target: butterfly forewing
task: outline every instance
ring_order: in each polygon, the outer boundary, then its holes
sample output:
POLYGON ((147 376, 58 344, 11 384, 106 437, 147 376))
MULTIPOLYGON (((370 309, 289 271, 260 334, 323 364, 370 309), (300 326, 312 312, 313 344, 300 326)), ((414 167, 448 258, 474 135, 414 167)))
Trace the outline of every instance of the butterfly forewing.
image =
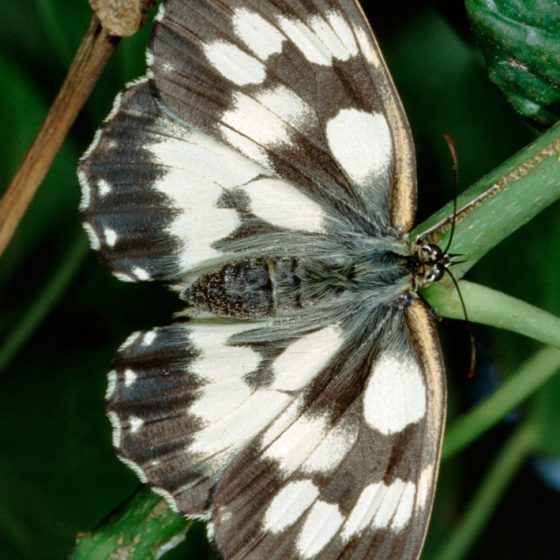
POLYGON ((378 47, 358 4, 350 0, 168 0, 160 5, 147 58, 148 76, 126 87, 81 162, 79 172, 84 193, 81 208, 92 246, 118 277, 127 280, 162 280, 173 283, 190 306, 191 320, 133 335, 120 349, 109 376, 108 407, 118 455, 182 514, 209 518, 217 549, 225 559, 350 558, 416 558, 420 552, 432 503, 444 417, 445 388, 440 350, 427 309, 415 295, 410 243, 403 239, 413 220, 416 190, 413 147, 405 115, 378 47))

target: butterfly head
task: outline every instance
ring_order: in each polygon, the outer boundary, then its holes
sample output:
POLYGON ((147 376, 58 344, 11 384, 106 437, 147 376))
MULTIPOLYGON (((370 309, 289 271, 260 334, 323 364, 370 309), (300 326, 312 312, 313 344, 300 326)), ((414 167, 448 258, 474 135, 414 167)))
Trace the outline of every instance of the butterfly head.
POLYGON ((414 287, 416 289, 440 280, 446 272, 448 267, 451 263, 450 255, 444 253, 438 245, 431 243, 417 244, 409 259, 410 266, 412 270, 414 287))

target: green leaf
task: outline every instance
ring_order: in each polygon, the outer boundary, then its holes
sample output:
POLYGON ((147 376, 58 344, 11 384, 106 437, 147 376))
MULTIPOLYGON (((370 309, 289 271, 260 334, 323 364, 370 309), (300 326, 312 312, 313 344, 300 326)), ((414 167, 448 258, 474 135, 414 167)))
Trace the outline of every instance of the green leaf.
POLYGON ((560 5, 557 0, 467 0, 466 4, 471 21, 487 64, 491 80, 501 89, 515 109, 522 115, 541 128, 554 124, 560 117, 560 5))

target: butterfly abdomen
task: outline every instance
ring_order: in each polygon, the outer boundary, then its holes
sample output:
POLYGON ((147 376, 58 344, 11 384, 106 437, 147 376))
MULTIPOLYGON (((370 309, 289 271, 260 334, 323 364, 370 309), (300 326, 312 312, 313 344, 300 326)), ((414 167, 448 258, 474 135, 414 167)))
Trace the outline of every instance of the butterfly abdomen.
POLYGON ((198 310, 205 311, 224 316, 249 318, 273 315, 283 310, 301 308, 299 262, 297 258, 270 258, 252 258, 235 261, 199 277, 183 294, 184 298, 198 310))

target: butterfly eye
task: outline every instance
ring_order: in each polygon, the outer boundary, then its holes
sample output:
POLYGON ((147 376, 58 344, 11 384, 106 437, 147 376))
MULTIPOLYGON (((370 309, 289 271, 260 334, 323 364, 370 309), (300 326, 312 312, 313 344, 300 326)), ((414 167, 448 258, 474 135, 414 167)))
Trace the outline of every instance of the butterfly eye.
POLYGON ((445 257, 442 251, 438 245, 434 244, 428 244, 421 247, 421 251, 423 256, 423 262, 427 264, 430 263, 434 263, 443 262, 445 257))
POLYGON ((444 275, 446 271, 445 265, 441 262, 437 262, 427 273, 425 279, 426 283, 432 283, 440 280, 444 275))

